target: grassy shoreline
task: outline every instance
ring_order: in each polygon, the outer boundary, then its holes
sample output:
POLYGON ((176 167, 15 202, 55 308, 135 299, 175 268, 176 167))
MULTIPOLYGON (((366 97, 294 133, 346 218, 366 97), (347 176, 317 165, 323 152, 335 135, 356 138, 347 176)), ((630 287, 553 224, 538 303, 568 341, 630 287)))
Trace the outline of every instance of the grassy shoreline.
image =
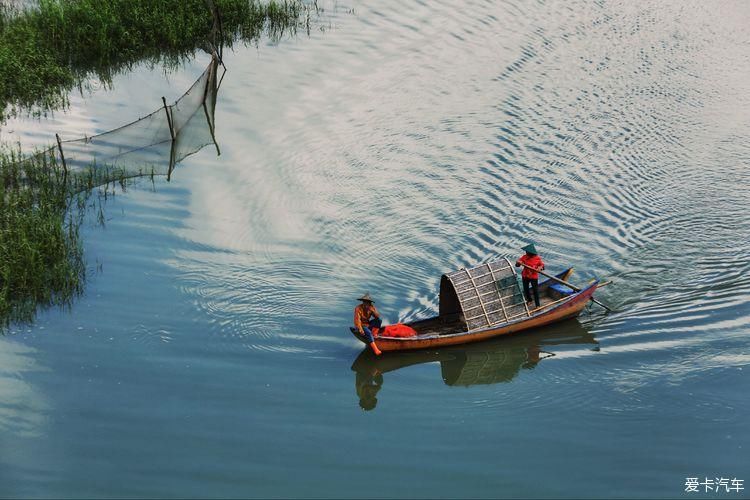
MULTIPOLYGON (((129 70, 136 63, 145 61, 171 68, 194 56, 197 50, 240 43, 256 43, 263 36, 277 38, 299 27, 308 8, 298 0, 260 2, 256 0, 212 0, 221 15, 222 32, 214 30, 219 24, 206 0, 40 0, 38 9, 20 11, 0 5, 0 123, 20 111, 42 114, 65 106, 69 92, 94 73, 100 81, 109 82, 114 74, 129 70)), ((0 144, 0 332, 12 322, 31 322, 39 307, 67 304, 83 290, 86 274, 84 258, 79 229, 92 188, 96 186, 90 175, 65 175, 54 154, 36 154, 23 160, 20 148, 0 144)), ((106 180, 121 183, 130 182, 123 178, 106 180)))
POLYGON ((210 0, 89 0, 40 0, 38 8, 19 11, 8 6, 0 7, 0 122, 22 110, 31 110, 39 115, 66 105, 69 91, 83 83, 88 75, 95 74, 101 82, 111 82, 113 74, 129 70, 135 63, 143 61, 174 67, 187 58, 193 58, 197 49, 210 50, 211 45, 230 46, 238 42, 255 43, 264 35, 276 37, 296 28, 310 8, 298 0, 210 0), (215 20, 210 6, 211 2, 216 5, 222 30, 214 35, 215 20))

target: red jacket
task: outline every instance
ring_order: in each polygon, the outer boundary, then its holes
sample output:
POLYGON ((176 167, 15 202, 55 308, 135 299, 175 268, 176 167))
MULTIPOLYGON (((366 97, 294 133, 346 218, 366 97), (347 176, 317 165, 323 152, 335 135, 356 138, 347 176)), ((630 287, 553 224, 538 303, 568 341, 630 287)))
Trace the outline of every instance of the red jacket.
MULTIPOLYGON (((544 270, 544 263, 539 255, 530 255, 525 254, 518 259, 517 263, 524 264, 540 270, 544 270)), ((522 271, 522 277, 529 279, 538 279, 539 274, 535 271, 524 267, 522 271)))

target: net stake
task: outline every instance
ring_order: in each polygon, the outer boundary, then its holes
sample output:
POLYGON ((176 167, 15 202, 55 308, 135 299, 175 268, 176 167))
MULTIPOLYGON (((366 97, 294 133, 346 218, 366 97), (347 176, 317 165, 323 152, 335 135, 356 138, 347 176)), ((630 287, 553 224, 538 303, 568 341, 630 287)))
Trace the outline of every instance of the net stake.
POLYGON ((175 164, 175 155, 176 141, 172 141, 170 151, 170 157, 167 178, 167 182, 171 182, 171 174, 174 168, 175 164))
POLYGON ((171 138, 174 143, 175 140, 175 133, 169 108, 166 102, 166 100, 164 96, 162 96, 163 105, 166 113, 169 127, 170 131, 171 138))
POLYGON ((218 155, 219 157, 221 154, 220 149, 215 137, 214 122, 211 117, 207 106, 206 101, 211 83, 216 81, 216 70, 218 66, 216 63, 216 56, 214 52, 212 55, 212 61, 210 69, 209 77, 206 82, 206 85, 204 89, 203 100, 203 104, 202 104, 208 125, 210 133, 218 155))
POLYGON ((56 133, 56 138, 63 166, 65 179, 66 178, 67 178, 68 171, 63 151, 62 144, 59 134, 56 133))

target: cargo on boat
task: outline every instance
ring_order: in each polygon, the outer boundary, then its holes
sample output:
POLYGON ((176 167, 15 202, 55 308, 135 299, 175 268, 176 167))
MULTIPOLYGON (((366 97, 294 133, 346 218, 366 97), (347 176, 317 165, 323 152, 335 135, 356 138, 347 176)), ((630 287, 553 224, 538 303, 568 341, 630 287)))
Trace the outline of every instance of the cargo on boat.
MULTIPOLYGON (((555 276, 539 283, 540 307, 532 307, 525 301, 518 279, 515 267, 507 257, 469 269, 463 269, 441 276, 439 315, 407 323, 417 334, 410 337, 397 337, 379 336, 374 340, 381 351, 395 351, 441 347, 479 341, 541 326, 577 316, 592 298, 600 281, 594 280, 583 288, 562 285, 560 281, 566 281, 574 269, 570 268, 555 276)), ((349 328, 354 336, 366 344, 366 339, 355 328, 349 328)))

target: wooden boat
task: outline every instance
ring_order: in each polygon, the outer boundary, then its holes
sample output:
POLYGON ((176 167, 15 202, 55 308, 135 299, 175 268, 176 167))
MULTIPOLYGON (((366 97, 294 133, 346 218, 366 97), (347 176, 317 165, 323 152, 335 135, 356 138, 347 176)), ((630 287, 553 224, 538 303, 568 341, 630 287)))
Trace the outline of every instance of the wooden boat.
MULTIPOLYGON (((575 291, 550 278, 539 283, 540 308, 531 307, 525 302, 514 266, 506 257, 499 260, 468 269, 463 269, 441 276, 439 315, 405 324, 418 331, 416 336, 401 338, 382 336, 376 337, 375 342, 381 351, 398 351, 441 347, 480 341, 546 325, 577 316, 592 298, 600 281, 594 280, 584 287, 575 291)), ((566 281, 574 269, 569 268, 555 276, 558 280, 566 281)), ((353 328, 349 328, 353 335, 366 344, 366 338, 353 328)))

